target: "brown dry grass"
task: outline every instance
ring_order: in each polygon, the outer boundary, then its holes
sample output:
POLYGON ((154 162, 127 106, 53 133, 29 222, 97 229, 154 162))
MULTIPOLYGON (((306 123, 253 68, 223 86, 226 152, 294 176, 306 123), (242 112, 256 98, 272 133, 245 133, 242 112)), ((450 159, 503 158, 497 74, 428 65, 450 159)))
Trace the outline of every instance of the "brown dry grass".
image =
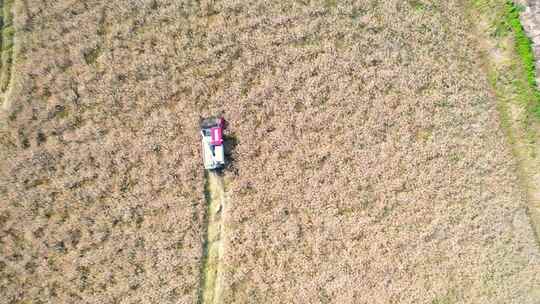
POLYGON ((222 111, 230 123, 229 133, 237 139, 233 166, 227 173, 229 199, 223 283, 223 303, 537 303, 540 296, 540 255, 526 216, 522 190, 518 186, 512 158, 500 128, 494 100, 489 96, 486 77, 482 74, 474 40, 460 1, 312 1, 276 2, 250 1, 86 1, 66 0, 29 3, 23 0, 15 2, 16 41, 20 43, 3 141, 0 187, 0 303, 50 302, 59 303, 196 303, 205 226, 204 177, 200 164, 197 119, 222 111))

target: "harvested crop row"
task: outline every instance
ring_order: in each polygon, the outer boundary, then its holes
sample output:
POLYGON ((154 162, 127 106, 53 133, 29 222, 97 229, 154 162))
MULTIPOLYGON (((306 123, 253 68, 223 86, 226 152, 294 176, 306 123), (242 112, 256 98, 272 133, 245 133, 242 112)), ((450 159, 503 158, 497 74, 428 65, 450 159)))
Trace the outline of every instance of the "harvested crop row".
POLYGON ((223 222, 225 217, 226 201, 223 177, 214 172, 208 172, 207 176, 206 197, 208 206, 207 217, 207 229, 204 247, 204 254, 201 277, 202 281, 199 299, 199 303, 206 304, 221 303, 222 281, 221 282, 222 268, 222 259, 224 251, 224 245, 225 228, 223 222))

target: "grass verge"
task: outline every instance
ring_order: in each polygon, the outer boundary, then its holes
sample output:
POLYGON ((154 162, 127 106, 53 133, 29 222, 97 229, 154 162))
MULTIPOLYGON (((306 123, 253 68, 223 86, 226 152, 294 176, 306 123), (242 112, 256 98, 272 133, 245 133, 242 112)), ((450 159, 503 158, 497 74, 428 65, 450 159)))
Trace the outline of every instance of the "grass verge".
POLYGON ((540 234, 540 165, 538 161, 538 156, 540 152, 540 93, 537 86, 535 60, 532 48, 532 41, 527 36, 519 17, 524 8, 510 1, 498 0, 474 0, 470 11, 479 33, 479 39, 484 57, 484 64, 494 94, 498 101, 498 107, 502 125, 511 144, 513 153, 519 163, 519 170, 520 179, 527 193, 528 211, 536 236, 537 241, 540 234))
POLYGON ((522 82, 526 79, 526 83, 516 83, 519 85, 520 99, 526 102, 526 107, 529 112, 534 114, 537 119, 540 118, 540 93, 538 90, 536 78, 536 66, 534 53, 532 48, 533 44, 530 38, 528 37, 520 20, 520 13, 524 10, 523 6, 516 4, 512 1, 507 1, 505 4, 505 15, 503 21, 504 23, 498 27, 504 29, 505 34, 509 32, 513 33, 514 48, 520 60, 522 71, 525 74, 522 78, 522 82))
POLYGON ((1 18, 2 31, 1 38, 1 59, 0 82, 0 90, 3 94, 6 91, 9 85, 11 77, 11 71, 13 56, 13 44, 15 29, 14 31, 13 18, 13 0, 4 0, 0 2, 2 6, 0 19, 1 18))

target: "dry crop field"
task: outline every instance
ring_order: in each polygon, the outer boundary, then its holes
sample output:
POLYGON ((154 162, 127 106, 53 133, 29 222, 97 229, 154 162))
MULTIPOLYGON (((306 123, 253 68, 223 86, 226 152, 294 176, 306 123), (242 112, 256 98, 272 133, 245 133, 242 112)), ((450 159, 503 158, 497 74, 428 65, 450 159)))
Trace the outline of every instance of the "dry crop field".
POLYGON ((215 1, 129 0, 107 1, 55 0, 39 1, 15 0, 13 4, 15 32, 14 70, 2 120, 0 174, 0 303, 201 303, 207 211, 204 174, 200 158, 198 118, 222 112, 229 123, 227 133, 235 141, 231 166, 225 172, 227 199, 220 293, 217 303, 540 303, 540 253, 526 213, 523 191, 518 182, 515 167, 480 60, 463 1, 375 0, 343 1, 215 1))

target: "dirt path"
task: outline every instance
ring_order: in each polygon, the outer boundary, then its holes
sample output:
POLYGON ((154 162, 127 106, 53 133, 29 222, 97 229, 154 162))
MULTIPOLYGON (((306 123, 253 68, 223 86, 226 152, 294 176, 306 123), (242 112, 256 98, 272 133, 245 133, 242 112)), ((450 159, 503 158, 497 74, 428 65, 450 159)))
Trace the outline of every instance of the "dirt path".
POLYGON ((220 303, 222 285, 220 281, 221 267, 221 257, 223 256, 224 246, 223 238, 224 234, 223 223, 226 200, 223 177, 218 174, 213 172, 208 172, 205 192, 206 200, 208 205, 207 222, 207 233, 204 248, 204 256, 202 272, 202 286, 199 299, 199 303, 205 304, 216 303, 220 303))

